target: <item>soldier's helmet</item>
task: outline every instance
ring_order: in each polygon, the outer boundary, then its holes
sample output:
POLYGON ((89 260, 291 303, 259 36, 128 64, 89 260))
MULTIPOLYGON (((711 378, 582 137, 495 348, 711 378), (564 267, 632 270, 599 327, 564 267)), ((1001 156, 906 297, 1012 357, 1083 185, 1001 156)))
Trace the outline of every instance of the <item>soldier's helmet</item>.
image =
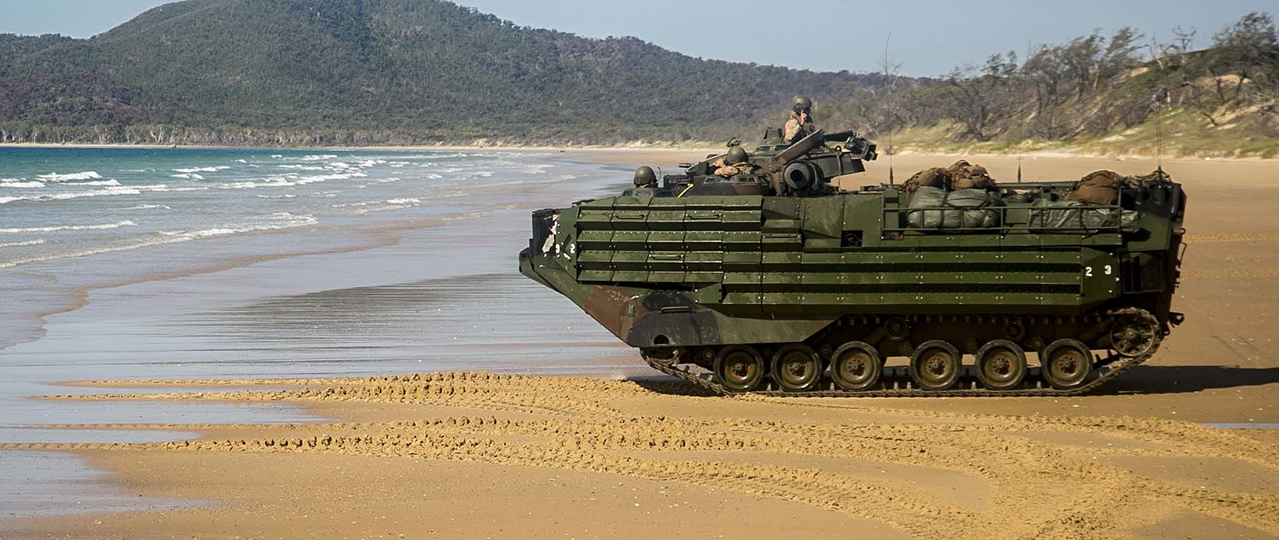
POLYGON ((648 166, 641 166, 635 171, 634 180, 635 187, 647 187, 655 185, 657 182, 656 174, 652 168, 648 166))
POLYGON ((799 112, 812 109, 813 104, 812 100, 806 96, 798 95, 793 98, 792 107, 793 111, 799 112))
POLYGON ((726 163, 732 165, 744 163, 748 160, 748 154, 745 149, 740 146, 734 146, 728 150, 726 163))

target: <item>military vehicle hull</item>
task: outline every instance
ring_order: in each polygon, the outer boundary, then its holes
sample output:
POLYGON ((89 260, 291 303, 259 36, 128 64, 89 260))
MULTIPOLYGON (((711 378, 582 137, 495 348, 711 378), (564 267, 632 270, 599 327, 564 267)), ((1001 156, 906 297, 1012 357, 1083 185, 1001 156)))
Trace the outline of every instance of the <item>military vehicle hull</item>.
MULTIPOLYGON (((1178 184, 1166 182, 1124 191, 1123 205, 1082 207, 1074 211, 1108 215, 1115 219, 1045 221, 1042 208, 1012 201, 986 211, 998 212, 997 226, 924 229, 911 226, 911 216, 930 211, 908 205, 909 196, 890 188, 806 198, 751 195, 699 196, 623 196, 583 202, 570 208, 535 212, 533 239, 520 257, 521 272, 571 299, 621 340, 639 349, 654 367, 716 391, 777 391, 839 393, 982 392, 1079 393, 1148 358, 1180 316, 1171 311, 1171 298, 1177 282, 1185 196, 1178 184), (681 363, 701 366, 714 374, 710 380, 678 367, 681 363), (906 369, 885 368, 886 358, 907 357, 906 369), (1038 370, 1026 358, 1027 351, 1040 357, 1038 370)), ((1017 190, 1046 194, 1068 192, 1071 183, 1019 184, 1017 190)))
POLYGON ((768 129, 753 156, 730 141, 729 152, 686 166, 686 174, 669 175, 658 189, 649 170, 636 171, 636 189, 611 197, 535 212, 530 246, 520 254, 521 272, 569 298, 659 370, 714 392, 790 392, 826 395, 1059 394, 1087 392, 1149 358, 1181 316, 1170 309, 1178 278, 1185 193, 1161 171, 1144 178, 1123 178, 1103 170, 1080 181, 999 186, 980 168, 964 162, 918 175, 903 186, 869 186, 853 192, 839 190, 831 180, 865 171, 864 162, 877 159, 876 145, 853 134, 816 132, 792 144, 782 140, 780 130, 768 129), (695 373, 693 365, 711 372, 709 377, 695 373))

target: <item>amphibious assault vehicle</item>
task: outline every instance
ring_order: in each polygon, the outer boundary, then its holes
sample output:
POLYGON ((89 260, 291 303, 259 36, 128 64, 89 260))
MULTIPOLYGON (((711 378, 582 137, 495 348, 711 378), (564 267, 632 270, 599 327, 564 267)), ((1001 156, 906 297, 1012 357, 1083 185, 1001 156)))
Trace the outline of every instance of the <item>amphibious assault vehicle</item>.
POLYGON ((780 130, 769 130, 736 176, 715 175, 727 155, 714 155, 655 185, 637 173, 637 187, 616 196, 533 212, 531 245, 519 254, 522 273, 567 297, 624 342, 639 349, 650 366, 716 393, 752 392, 782 395, 1073 395, 1090 391, 1151 357, 1182 315, 1171 311, 1171 299, 1178 282, 1186 198, 1181 186, 1160 173, 1118 187, 1110 205, 1069 202, 1075 182, 1005 184, 982 190, 948 191, 924 187, 909 193, 894 185, 837 188, 877 157, 875 145, 852 134, 814 134, 792 145, 782 141, 780 130))

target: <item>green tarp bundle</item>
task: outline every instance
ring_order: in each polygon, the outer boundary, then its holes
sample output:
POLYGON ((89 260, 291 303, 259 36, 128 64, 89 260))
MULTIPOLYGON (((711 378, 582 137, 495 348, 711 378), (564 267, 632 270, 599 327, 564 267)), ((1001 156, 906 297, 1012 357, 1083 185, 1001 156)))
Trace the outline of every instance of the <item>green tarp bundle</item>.
POLYGON ((1101 207, 1090 205, 1077 201, 1055 201, 1042 200, 1035 202, 1029 216, 1029 227, 1034 230, 1069 229, 1092 230, 1120 227, 1124 230, 1135 230, 1138 225, 1138 214, 1134 211, 1122 210, 1117 207, 1101 207))
POLYGON ((920 186, 912 196, 908 205, 907 222, 909 227, 919 229, 971 229, 992 228, 1000 226, 1000 212, 996 207, 1004 206, 998 194, 981 189, 968 189, 949 191, 934 187, 920 186))

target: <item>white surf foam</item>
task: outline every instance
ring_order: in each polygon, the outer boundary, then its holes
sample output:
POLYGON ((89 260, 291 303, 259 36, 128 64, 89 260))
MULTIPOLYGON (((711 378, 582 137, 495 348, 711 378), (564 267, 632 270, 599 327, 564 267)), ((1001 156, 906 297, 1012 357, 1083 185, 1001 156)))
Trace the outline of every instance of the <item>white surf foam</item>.
POLYGON ((172 208, 166 205, 152 204, 140 204, 125 209, 128 210, 139 210, 158 209, 169 210, 172 208))
POLYGON ((34 233, 37 232, 53 232, 87 230, 105 230, 133 226, 137 224, 133 221, 126 220, 118 222, 104 224, 86 225, 63 225, 40 227, 18 228, 0 228, 0 234, 34 233))
POLYGON ((25 182, 14 180, 12 181, 7 180, 3 181, 0 181, 0 187, 7 188, 22 188, 26 189, 35 188, 41 188, 45 187, 45 183, 36 181, 25 182))
POLYGON ((81 180, 96 180, 102 178, 96 171, 86 171, 81 173, 65 174, 52 173, 47 175, 40 175, 36 178, 46 182, 61 182, 81 180))
POLYGON ((325 175, 307 176, 301 177, 296 180, 296 185, 303 185, 313 183, 335 180, 347 180, 355 178, 362 178, 367 177, 367 174, 360 172, 346 173, 325 175))
POLYGON ((120 186, 122 187, 109 187, 105 189, 93 191, 58 193, 11 197, 0 197, 0 204, 5 204, 18 201, 28 201, 39 202, 65 200, 92 197, 123 195, 138 195, 143 192, 138 188, 120 186))
POLYGON ((170 177, 174 178, 196 180, 202 180, 206 179, 202 175, 194 173, 182 173, 178 174, 170 175, 170 177))
POLYGON ((288 187, 298 185, 283 177, 274 177, 256 181, 243 181, 217 185, 216 187, 220 189, 253 189, 261 187, 288 187))
POLYGON ((156 235, 132 239, 126 243, 79 251, 58 253, 8 261, 0 261, 0 269, 53 260, 77 258, 109 253, 134 250, 151 246, 184 242, 207 238, 262 231, 278 230, 317 224, 318 220, 309 215, 295 215, 287 213, 280 213, 266 217, 272 222, 249 225, 230 225, 223 227, 190 231, 161 232, 156 235))
POLYGON ((115 178, 106 180, 83 182, 70 182, 63 185, 71 186, 122 186, 115 178))
POLYGON ((214 167, 201 167, 181 169, 172 169, 173 172, 188 174, 204 172, 217 172, 231 169, 229 166, 218 166, 214 167))
POLYGON ((6 243, 0 243, 0 249, 7 248, 25 247, 41 245, 46 242, 42 239, 37 239, 33 240, 25 241, 6 243))
POLYGON ((261 231, 276 230, 306 226, 318 224, 318 219, 311 215, 296 215, 287 212, 273 214, 266 216, 268 223, 237 225, 229 225, 221 227, 189 231, 161 231, 160 234, 167 236, 177 241, 181 241, 230 235, 261 231))

